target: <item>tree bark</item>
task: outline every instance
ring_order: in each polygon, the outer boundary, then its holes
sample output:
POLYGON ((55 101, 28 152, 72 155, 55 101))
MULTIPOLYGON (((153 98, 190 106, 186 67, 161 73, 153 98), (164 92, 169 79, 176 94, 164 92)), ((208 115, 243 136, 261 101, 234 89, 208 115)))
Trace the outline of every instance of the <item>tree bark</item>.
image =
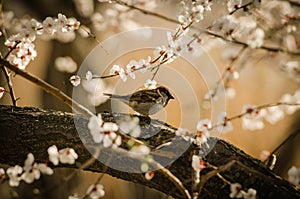
MULTIPOLYGON (((22 166, 26 157, 29 152, 33 153, 37 162, 49 162, 47 152, 47 148, 52 145, 56 145, 59 148, 71 147, 76 151, 79 156, 77 162, 84 163, 91 158, 90 151, 86 149, 87 144, 92 142, 87 126, 87 120, 80 116, 57 111, 43 110, 35 108, 27 107, 0 106, 0 163, 12 166, 18 164, 22 166)), ((233 183, 238 182, 246 189, 253 188, 257 190, 257 198, 300 198, 300 194, 299 190, 288 182, 276 175, 258 160, 251 157, 232 145, 218 138, 210 138, 209 143, 216 142, 210 153, 204 157, 204 161, 219 168, 234 160, 233 165, 224 171, 220 171, 223 177, 227 180, 233 183)), ((147 186, 163 192, 176 198, 183 198, 181 194, 170 180, 159 171, 155 171, 155 177, 151 180, 146 180, 143 174, 139 173, 130 173, 117 170, 112 168, 108 168, 98 160, 84 169, 96 172, 103 172, 112 176, 147 186)), ((156 120, 151 120, 147 117, 139 116, 140 124, 145 137, 141 140, 145 141, 154 148, 166 142, 174 137, 175 128, 156 120), (145 135, 153 130, 157 130, 158 126, 160 130, 156 135, 148 138, 145 135)), ((192 177, 193 171, 191 167, 191 156, 200 149, 194 145, 190 145, 186 151, 175 161, 167 167, 177 178, 181 180, 190 193, 192 193, 192 177)), ((201 173, 201 178, 202 182, 207 181, 202 189, 198 198, 229 198, 230 189, 228 184, 215 175, 208 179, 208 173, 212 172, 212 169, 204 169, 201 173)), ((128 164, 128 157, 125 158, 123 154, 114 151, 114 156, 117 161, 113 163, 123 165, 125 171, 128 164)), ((123 114, 102 113, 103 121, 113 121, 123 116, 123 114)), ((112 151, 101 150, 103 157, 109 159, 112 151)), ((76 166, 58 165, 61 167, 74 167, 76 166)))

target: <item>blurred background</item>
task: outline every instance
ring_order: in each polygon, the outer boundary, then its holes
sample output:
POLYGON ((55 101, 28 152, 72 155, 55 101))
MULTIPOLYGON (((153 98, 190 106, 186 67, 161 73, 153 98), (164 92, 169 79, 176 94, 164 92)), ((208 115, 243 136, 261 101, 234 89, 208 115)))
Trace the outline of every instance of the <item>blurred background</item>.
MULTIPOLYGON (((17 0, 13 1, 3 1, 3 12, 12 11, 15 18, 34 18, 41 21, 48 16, 55 16, 59 13, 63 13, 68 17, 74 17, 91 30, 98 40, 102 41, 116 34, 141 27, 158 27, 176 30, 177 24, 156 17, 143 14, 137 11, 128 11, 127 8, 116 6, 112 4, 89 0, 73 0, 65 1, 55 0, 49 1, 41 0, 37 1, 31 0, 17 0), (101 22, 95 27, 95 18, 101 22), (100 13, 104 19, 95 14, 100 13)), ((261 50, 254 52, 249 50, 241 56, 236 64, 241 70, 239 79, 230 82, 230 86, 236 90, 236 97, 232 99, 220 99, 221 107, 216 106, 216 110, 224 108, 229 116, 238 115, 245 104, 252 104, 259 105, 276 102, 286 93, 294 93, 300 86, 277 67, 281 60, 275 54, 267 54, 261 50)), ((187 80, 194 96, 181 94, 175 88, 182 88, 182 82, 171 79, 168 86, 177 99, 169 104, 165 111, 156 115, 155 118, 163 119, 176 127, 188 128, 194 131, 197 120, 214 117, 212 110, 203 108, 203 98, 209 87, 217 82, 218 78, 209 76, 204 77, 195 72, 195 68, 184 59, 179 59, 168 66, 166 73, 162 73, 158 79, 168 78, 168 70, 175 70, 183 79, 187 80), (198 100, 198 104, 188 104, 191 98, 198 100), (189 118, 190 123, 181 124, 182 118, 189 118), (195 113, 198 108, 199 112, 195 113)), ((55 65, 56 58, 62 56, 70 56, 77 63, 78 69, 85 59, 98 44, 92 37, 83 37, 84 33, 78 33, 72 42, 53 40, 46 41, 39 37, 35 42, 38 55, 35 60, 30 63, 26 70, 59 88, 71 96, 73 88, 68 79, 77 72, 65 73, 59 71, 55 65)), ((275 125, 266 124, 264 129, 256 131, 243 130, 240 119, 233 121, 234 127, 233 132, 220 135, 221 138, 233 144, 259 160, 262 150, 272 151, 294 130, 298 128, 299 112, 291 116, 287 116, 275 125)), ((74 171, 69 169, 56 169, 53 176, 45 177, 31 185, 23 184, 15 190, 5 185, 0 186, 1 198, 15 198, 18 192, 24 198, 33 198, 32 190, 37 187, 43 193, 33 197, 35 198, 65 198, 76 193, 80 196, 84 195, 87 189, 97 178, 99 174, 88 172, 80 172, 74 181, 61 183, 60 178, 69 174, 74 171), (54 187, 49 191, 44 191, 47 187, 54 187)), ((19 106, 30 106, 71 112, 70 108, 21 77, 16 76, 13 80, 19 106)), ((105 188, 105 199, 122 198, 164 198, 164 195, 143 186, 113 178, 105 175, 101 182, 105 188)), ((205 53, 202 58, 198 60, 199 67, 210 66, 218 68, 220 75, 230 64, 228 57, 228 51, 238 52, 239 46, 211 38, 207 38, 202 46, 205 53)), ((300 159, 296 152, 299 150, 300 135, 283 147, 277 155, 278 161, 274 171, 285 178, 288 170, 292 165, 300 166, 300 159)), ((156 1, 157 5, 144 8, 176 20, 179 10, 179 1, 156 1)), ((139 51, 130 52, 111 61, 110 65, 104 66, 98 60, 99 67, 107 67, 106 74, 111 66, 116 63, 124 66, 132 59, 146 58, 148 55, 153 57, 153 49, 144 49, 139 51)), ((144 86, 133 81, 122 85, 117 78, 104 80, 105 85, 113 91, 124 94, 144 86)), ((226 8, 220 4, 213 6, 213 12, 197 25, 197 28, 204 28, 212 24, 213 20, 227 13, 226 8)), ((108 101, 96 107, 98 111, 109 111, 114 102, 108 101)), ((1 104, 11 104, 10 99, 8 95, 1 99, 1 104)), ((1 84, 6 85, 3 77, 1 75, 1 84)), ((2 44, 2 53, 5 48, 2 44)), ((3 45, 3 36, 1 41, 3 45)))

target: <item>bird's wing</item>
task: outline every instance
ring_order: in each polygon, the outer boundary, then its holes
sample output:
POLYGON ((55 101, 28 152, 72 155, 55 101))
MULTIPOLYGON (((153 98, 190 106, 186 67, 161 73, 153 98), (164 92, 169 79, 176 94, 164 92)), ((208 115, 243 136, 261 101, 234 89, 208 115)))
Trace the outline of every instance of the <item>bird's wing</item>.
POLYGON ((120 99, 125 100, 129 100, 131 95, 126 95, 122 96, 124 95, 119 95, 113 94, 103 93, 103 95, 109 96, 111 98, 120 99))
POLYGON ((156 91, 148 90, 146 93, 145 90, 140 90, 142 91, 138 91, 134 93, 134 94, 130 96, 130 100, 135 101, 140 101, 140 99, 143 99, 144 102, 155 102, 156 100, 159 96, 159 95, 156 91))

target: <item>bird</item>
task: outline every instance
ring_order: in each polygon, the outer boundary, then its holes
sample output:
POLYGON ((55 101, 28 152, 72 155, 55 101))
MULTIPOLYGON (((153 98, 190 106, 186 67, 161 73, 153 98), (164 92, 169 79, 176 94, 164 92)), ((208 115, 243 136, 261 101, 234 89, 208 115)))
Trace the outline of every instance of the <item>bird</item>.
POLYGON ((120 95, 104 93, 103 94, 110 97, 112 99, 118 99, 129 106, 130 107, 135 111, 141 114, 146 116, 155 114, 156 113, 163 109, 168 104, 169 100, 174 99, 174 98, 166 87, 162 86, 152 89, 147 89, 139 90, 131 94, 127 95, 120 95))

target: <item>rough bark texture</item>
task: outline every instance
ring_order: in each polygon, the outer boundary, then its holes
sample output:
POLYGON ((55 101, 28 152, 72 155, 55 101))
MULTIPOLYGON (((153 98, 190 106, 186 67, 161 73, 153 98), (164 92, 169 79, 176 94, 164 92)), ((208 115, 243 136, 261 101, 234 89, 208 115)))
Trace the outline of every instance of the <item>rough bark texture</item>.
MULTIPOLYGON (((81 117, 72 114, 55 111, 49 111, 28 107, 22 107, 0 106, 0 164, 14 165, 17 164, 23 165, 24 160, 29 152, 33 153, 37 162, 48 162, 47 148, 55 144, 58 148, 73 147, 79 156, 78 162, 83 163, 92 156, 83 144, 92 142, 87 129, 87 120, 81 117), (79 138, 78 131, 81 132, 79 138)), ((251 187, 257 190, 258 198, 300 198, 300 191, 286 181, 277 176, 259 161, 254 159, 230 144, 222 140, 215 138, 211 138, 208 143, 216 142, 214 147, 204 160, 214 166, 221 166, 233 160, 237 160, 239 164, 235 164, 221 174, 229 181, 240 183, 246 189, 251 187)), ((155 172, 155 176, 151 181, 147 181, 142 174, 137 173, 135 174, 123 172, 105 167, 101 162, 97 161, 85 169, 96 172, 104 172, 115 177, 145 185, 163 192, 176 198, 182 198, 181 193, 177 190, 172 182, 158 171, 155 172)), ((180 179, 191 194, 192 187, 191 178, 192 174, 191 163, 191 158, 195 151, 200 150, 196 146, 192 145, 174 162, 167 168, 180 179)), ((174 130, 175 128, 161 122, 152 120, 149 124, 149 118, 139 116, 143 133, 148 133, 159 128, 160 130, 156 135, 149 138, 144 138, 150 145, 154 147, 166 142, 174 137, 174 130)), ((229 198, 230 187, 215 175, 206 182, 198 198, 229 198)), ((102 113, 104 121, 113 121, 125 115, 121 114, 102 113)), ((128 158, 124 158, 122 154, 114 153, 118 160, 114 164, 124 165, 124 170, 128 165, 128 158)), ((100 152, 108 159, 111 154, 110 151, 104 150, 100 152)), ((201 173, 201 178, 211 170, 207 169, 201 173)), ((172 152, 182 145, 178 144, 172 148, 172 152)), ((180 140, 177 144, 184 141, 180 140)))

